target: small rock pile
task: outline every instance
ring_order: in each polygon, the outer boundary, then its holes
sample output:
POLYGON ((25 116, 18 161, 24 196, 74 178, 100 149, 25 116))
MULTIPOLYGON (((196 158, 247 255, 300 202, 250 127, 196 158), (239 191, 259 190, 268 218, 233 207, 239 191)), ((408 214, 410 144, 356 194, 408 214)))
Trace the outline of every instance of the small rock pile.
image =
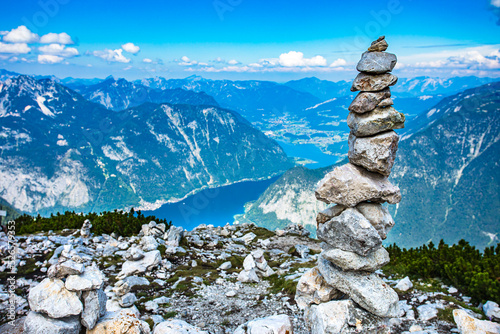
POLYGON ((394 129, 404 128, 405 116, 394 109, 389 87, 397 83, 397 77, 390 73, 397 63, 396 55, 384 52, 388 46, 384 37, 379 37, 362 56, 356 69, 361 72, 354 80, 351 91, 361 91, 349 107, 347 122, 350 129, 348 163, 333 170, 317 185, 316 196, 318 200, 335 205, 319 213, 317 220, 317 236, 322 242, 322 251, 316 268, 302 277, 297 288, 298 305, 303 309, 314 333, 335 333, 366 330, 380 325, 382 318, 398 317, 399 313, 398 294, 374 272, 389 262, 389 254, 381 245, 388 232, 395 224, 387 209, 381 203, 397 204, 401 199, 400 189, 387 181, 395 159, 399 138, 394 129))
POLYGON ((31 311, 24 322, 24 332, 33 334, 42 333, 50 333, 79 334, 82 325, 90 331, 95 327, 100 317, 105 316, 107 297, 102 289, 104 284, 105 277, 94 262, 89 264, 72 245, 65 245, 56 263, 47 270, 48 277, 30 290, 28 300, 31 311))
POLYGON ((257 283, 261 281, 259 277, 268 277, 274 274, 275 272, 268 264, 266 259, 265 259, 263 250, 259 249, 254 251, 253 251, 244 259, 243 266, 243 270, 239 274, 237 280, 243 282, 253 282, 257 283))

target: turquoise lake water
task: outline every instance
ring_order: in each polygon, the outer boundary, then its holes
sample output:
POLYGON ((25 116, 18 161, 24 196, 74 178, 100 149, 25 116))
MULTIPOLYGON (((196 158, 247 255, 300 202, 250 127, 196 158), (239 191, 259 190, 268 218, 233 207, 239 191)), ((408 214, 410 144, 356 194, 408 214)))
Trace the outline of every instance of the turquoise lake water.
MULTIPOLYGON (((166 204, 156 210, 150 211, 142 211, 146 215, 154 215, 159 218, 163 218, 171 221, 176 226, 181 226, 188 230, 192 230, 195 227, 201 224, 211 224, 215 226, 222 226, 228 223, 233 223, 235 215, 244 213, 244 206, 247 202, 257 200, 262 193, 273 183, 279 178, 279 176, 271 179, 260 181, 247 181, 227 186, 204 190, 179 202, 166 204)), ((315 161, 315 163, 304 165, 308 168, 317 168, 329 166, 335 163, 337 158, 323 153, 319 148, 312 144, 292 144, 284 142, 278 142, 289 157, 296 157, 303 158, 315 161)))
POLYGON ((201 224, 212 224, 215 226, 222 226, 228 223, 232 224, 234 215, 244 213, 244 206, 247 202, 256 200, 267 188, 279 178, 279 176, 267 180, 259 181, 247 181, 221 187, 210 189, 206 189, 179 202, 166 204, 156 210, 150 211, 143 211, 143 215, 154 215, 159 218, 164 218, 171 222, 176 226, 181 226, 187 230, 191 230, 195 227, 201 224))

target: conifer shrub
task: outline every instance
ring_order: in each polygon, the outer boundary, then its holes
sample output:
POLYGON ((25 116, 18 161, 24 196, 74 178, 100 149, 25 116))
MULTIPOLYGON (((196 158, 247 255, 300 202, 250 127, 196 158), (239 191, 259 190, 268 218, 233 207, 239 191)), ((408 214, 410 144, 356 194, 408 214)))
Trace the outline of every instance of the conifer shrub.
POLYGON ((401 249, 395 243, 387 248, 392 262, 382 269, 389 274, 399 274, 404 276, 409 275, 412 279, 425 278, 423 279, 439 278, 446 284, 455 286, 459 291, 472 298, 474 303, 485 302, 490 300, 500 303, 500 244, 486 248, 483 253, 462 239, 456 244, 449 246, 442 239, 437 247, 432 243, 417 248, 401 249))
POLYGON ((139 233, 143 224, 147 224, 152 221, 159 223, 165 223, 167 230, 172 224, 172 222, 168 222, 164 219, 160 219, 153 216, 144 216, 140 210, 135 212, 133 208, 128 212, 120 210, 106 211, 99 214, 95 213, 89 213, 85 214, 66 211, 64 214, 57 213, 48 217, 42 217, 39 215, 35 217, 25 214, 15 219, 16 234, 30 234, 39 232, 58 231, 65 229, 80 229, 86 219, 90 220, 93 225, 91 230, 94 235, 109 234, 114 233, 120 236, 128 237, 139 233))

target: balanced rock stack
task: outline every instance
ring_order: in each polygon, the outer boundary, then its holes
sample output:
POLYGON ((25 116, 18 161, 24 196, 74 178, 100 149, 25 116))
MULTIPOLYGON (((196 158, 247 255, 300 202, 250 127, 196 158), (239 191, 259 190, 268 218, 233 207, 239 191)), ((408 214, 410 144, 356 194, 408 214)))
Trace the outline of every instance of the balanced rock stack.
POLYGON ((106 312, 107 297, 102 289, 105 277, 94 262, 90 263, 86 255, 78 252, 78 248, 74 249, 72 245, 65 245, 63 250, 59 256, 57 263, 52 265, 47 272, 48 277, 30 290, 28 299, 31 311, 24 322, 24 333, 40 334, 45 333, 76 334, 80 333, 81 325, 90 330, 94 328, 99 320, 106 312))
POLYGON ((318 260, 318 265, 310 275, 304 275, 297 289, 298 305, 304 308, 312 326, 312 333, 336 333, 335 326, 356 326, 358 331, 362 324, 357 321, 361 318, 367 319, 395 317, 399 314, 398 295, 374 272, 389 262, 389 254, 382 246, 382 240, 386 238, 387 232, 394 226, 394 222, 387 209, 381 203, 397 204, 401 199, 400 188, 391 184, 388 179, 395 159, 399 138, 394 129, 404 128, 405 116, 394 109, 389 87, 397 83, 397 77, 390 73, 397 63, 396 55, 384 52, 388 46, 384 37, 379 37, 362 56, 356 68, 361 72, 354 80, 351 90, 360 92, 349 107, 347 122, 350 129, 348 158, 350 162, 334 169, 319 183, 316 192, 317 199, 328 204, 337 204, 319 213, 317 219, 317 236, 322 242, 322 252, 318 260), (345 314, 345 324, 341 325, 339 314, 345 314), (330 302, 317 296, 338 298, 330 302), (328 321, 334 321, 335 325, 328 321))

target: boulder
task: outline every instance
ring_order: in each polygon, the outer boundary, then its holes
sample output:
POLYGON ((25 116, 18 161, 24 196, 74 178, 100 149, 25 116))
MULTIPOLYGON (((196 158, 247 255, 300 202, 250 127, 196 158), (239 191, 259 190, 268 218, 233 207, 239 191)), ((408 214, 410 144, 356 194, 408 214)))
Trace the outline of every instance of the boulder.
POLYGON ((143 232, 144 236, 147 236, 160 237, 164 235, 166 228, 165 224, 161 223, 162 224, 158 224, 154 221, 152 221, 148 224, 146 224, 142 225, 141 230, 143 232))
POLYGON ((492 301, 487 301, 483 306, 483 310, 487 318, 488 317, 490 319, 495 319, 500 320, 500 308, 498 304, 492 301))
POLYGON ((175 319, 170 319, 160 323, 155 327, 153 334, 208 334, 208 332, 191 325, 183 320, 175 319))
POLYGON ((371 43, 371 45, 368 49, 368 51, 375 52, 382 52, 388 49, 388 44, 385 39, 385 36, 380 36, 379 38, 371 43))
POLYGON ((350 134, 348 142, 349 147, 348 156, 350 163, 363 167, 370 171, 379 173, 386 176, 390 175, 392 167, 394 163, 398 147, 399 137, 394 131, 388 131, 373 136, 365 137, 357 137, 352 134, 350 134))
POLYGON ((145 255, 144 251, 139 248, 135 246, 133 246, 129 248, 123 256, 125 260, 137 261, 143 259, 145 255))
POLYGON ((28 299, 31 311, 47 314, 50 318, 63 318, 78 315, 82 312, 83 306, 77 294, 66 289, 63 281, 59 279, 46 278, 36 286, 30 289, 28 299))
POLYGON ((244 235, 240 238, 239 239, 247 245, 251 243, 257 236, 252 232, 250 232, 244 235))
POLYGON ((391 93, 389 88, 385 89, 380 91, 374 92, 360 92, 356 97, 348 108, 349 111, 359 113, 365 113, 373 110, 383 102, 391 97, 391 93))
POLYGON ((317 304, 324 303, 337 298, 341 297, 342 293, 326 283, 318 269, 315 267, 305 273, 299 280, 296 290, 295 300, 299 308, 303 310, 310 306, 312 304, 317 304))
POLYGON ((376 332, 377 325, 381 323, 381 319, 357 307, 352 300, 341 300, 337 301, 332 301, 318 305, 311 306, 310 310, 306 315, 306 322, 310 328, 310 334, 316 334, 364 333, 372 332, 376 332))
POLYGON ((181 227, 171 226, 169 230, 164 235, 164 239, 168 245, 175 246, 175 247, 179 246, 179 245, 184 234, 184 229, 181 227))
POLYGON ((240 326, 235 330, 234 334, 262 334, 266 333, 279 334, 293 334, 293 329, 292 324, 289 317, 285 314, 281 314, 252 320, 240 326))
POLYGON ((103 290, 99 289, 98 290, 86 291, 82 294, 83 308, 83 312, 81 318, 81 324, 88 329, 93 329, 97 323, 98 319, 106 314, 106 309, 107 297, 103 290))
POLYGON ((348 271, 344 271, 321 256, 318 259, 318 268, 327 283, 337 289, 346 294, 361 307, 375 315, 382 317, 397 317, 399 314, 398 294, 388 285, 374 273, 369 274, 360 272, 348 271))
POLYGON ((371 136, 385 131, 404 128, 405 117, 404 114, 397 111, 391 106, 387 107, 378 107, 371 111, 361 114, 350 112, 347 118, 347 122, 352 134, 358 137, 362 137, 371 136))
POLYGON ((378 233, 366 218, 358 211, 354 208, 348 208, 339 215, 335 217, 323 224, 318 225, 317 232, 318 239, 323 241, 328 244, 349 252, 354 252, 362 256, 365 256, 381 247, 382 241, 378 233))
POLYGON ((79 318, 75 316, 59 319, 54 319, 46 316, 40 313, 35 312, 31 311, 28 314, 24 322, 24 333, 28 334, 79 334, 81 329, 79 318))
POLYGON ((381 74, 389 72, 393 70, 397 62, 397 58, 394 54, 383 52, 364 52, 361 58, 356 67, 358 71, 363 72, 377 74, 381 74))
POLYGON ((154 236, 148 235, 150 236, 146 236, 142 237, 141 242, 141 246, 143 251, 147 252, 148 251, 152 251, 157 249, 159 245, 154 236))
POLYGON ((392 229, 395 223, 387 208, 378 203, 362 202, 357 205, 356 208, 372 225, 376 229, 380 236, 383 240, 387 238, 387 233, 392 229))
POLYGON ((455 309, 453 312, 453 316, 459 330, 463 334, 496 334, 500 333, 500 324, 486 320, 482 320, 476 319, 467 314, 467 312, 461 309, 455 309))
POLYGON ((86 334, 115 334, 119 333, 136 334, 149 334, 151 333, 149 325, 144 321, 140 321, 138 312, 136 313, 131 309, 124 309, 117 312, 107 312, 104 317, 100 318, 95 327, 91 330, 87 330, 86 334))
POLYGON ((390 183, 386 177, 376 173, 370 172, 361 167, 348 163, 342 166, 337 167, 331 172, 326 175, 318 184, 315 194, 317 199, 328 204, 334 203, 350 207, 354 207, 359 203, 367 201, 376 202, 388 202, 392 204, 400 203, 401 197, 400 189, 390 183))
POLYGON ((351 89, 352 92, 359 91, 367 92, 380 91, 390 86, 395 85, 398 79, 395 75, 388 73, 371 75, 373 74, 360 73, 354 80, 351 89))
POLYGON ((407 275, 406 277, 402 279, 396 284, 395 288, 401 291, 407 291, 413 288, 413 284, 407 275))
POLYGON ((334 217, 335 217, 341 214, 346 208, 345 206, 341 205, 334 205, 336 206, 331 206, 324 210, 318 213, 316 220, 317 224, 317 225, 325 223, 334 217))
POLYGON ((255 268, 252 269, 248 271, 244 270, 243 270, 240 272, 237 278, 238 281, 243 282, 253 282, 257 283, 261 281, 260 280, 258 276, 255 268))
POLYGON ((327 260, 331 262, 345 271, 365 271, 374 272, 390 262, 389 254, 385 248, 381 247, 366 256, 361 256, 354 252, 345 251, 338 248, 326 247, 322 253, 322 256, 327 260))
POLYGON ((127 261, 123 263, 121 272, 117 276, 118 279, 122 279, 127 276, 132 275, 138 273, 143 273, 149 270, 151 270, 158 265, 161 261, 161 255, 159 250, 155 250, 148 252, 144 253, 144 258, 140 260, 136 261, 127 261))
POLYGON ((218 269, 221 270, 227 270, 231 268, 232 267, 232 263, 229 261, 222 263, 219 267, 218 269))
POLYGON ((66 289, 70 291, 85 291, 101 289, 104 283, 105 276, 99 269, 95 263, 93 263, 92 266, 87 266, 83 274, 79 275, 71 275, 67 277, 65 284, 66 289))

